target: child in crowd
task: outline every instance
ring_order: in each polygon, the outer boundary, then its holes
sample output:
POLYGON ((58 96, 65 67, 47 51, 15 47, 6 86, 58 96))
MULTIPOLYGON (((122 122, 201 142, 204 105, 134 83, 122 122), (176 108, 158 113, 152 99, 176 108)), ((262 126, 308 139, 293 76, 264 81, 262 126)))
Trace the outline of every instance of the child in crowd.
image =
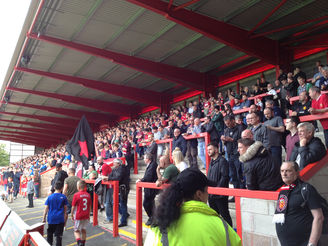
POLYGON ((35 207, 33 205, 34 189, 34 183, 30 175, 29 177, 28 175, 27 179, 28 181, 27 186, 27 190, 29 205, 28 204, 27 208, 31 208, 35 207))
POLYGON ((74 195, 72 205, 72 220, 74 224, 74 235, 76 239, 77 243, 78 246, 83 246, 85 245, 86 237, 86 228, 88 224, 90 219, 90 215, 91 205, 92 205, 90 195, 85 191, 86 183, 84 180, 80 180, 79 182, 78 180, 77 187, 79 192, 74 195), (75 211, 75 216, 74 214, 75 211))
POLYGON ((45 223, 47 214, 48 212, 48 218, 47 241, 51 246, 53 242, 53 235, 57 236, 56 237, 56 246, 62 246, 62 238, 64 227, 65 220, 64 215, 66 214, 68 201, 65 195, 61 193, 63 189, 63 184, 60 180, 55 183, 55 192, 48 197, 45 203, 45 208, 42 222, 45 223))
POLYGON ((259 108, 260 111, 263 111, 263 107, 262 98, 260 97, 258 98, 257 99, 257 103, 256 104, 259 108))
POLYGON ((25 198, 27 195, 27 177, 24 175, 23 174, 21 181, 21 185, 23 198, 25 198))
POLYGON ((7 189, 8 195, 8 200, 9 200, 8 202, 12 203, 13 201, 13 200, 14 184, 11 177, 8 177, 7 189))
POLYGON ((0 194, 1 199, 6 202, 7 202, 8 194, 6 191, 1 191, 0 194))

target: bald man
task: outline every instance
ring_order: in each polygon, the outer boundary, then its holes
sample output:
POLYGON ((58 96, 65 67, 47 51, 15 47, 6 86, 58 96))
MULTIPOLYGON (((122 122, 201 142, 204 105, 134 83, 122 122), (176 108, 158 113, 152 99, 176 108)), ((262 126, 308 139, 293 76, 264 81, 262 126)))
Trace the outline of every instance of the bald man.
POLYGON ((159 187, 164 183, 170 183, 174 182, 179 174, 179 171, 175 165, 170 162, 169 156, 165 155, 160 158, 160 162, 157 168, 157 175, 158 179, 156 182, 157 187, 159 187), (164 169, 163 176, 160 171, 162 169, 164 169))
POLYGON ((249 129, 247 129, 243 131, 241 135, 242 139, 247 139, 245 138, 249 139, 253 139, 253 132, 249 129))

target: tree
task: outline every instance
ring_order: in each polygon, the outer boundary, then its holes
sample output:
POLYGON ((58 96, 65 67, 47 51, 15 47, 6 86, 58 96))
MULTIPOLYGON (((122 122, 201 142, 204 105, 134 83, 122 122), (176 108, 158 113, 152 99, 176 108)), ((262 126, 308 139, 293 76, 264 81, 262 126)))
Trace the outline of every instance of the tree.
POLYGON ((6 144, 2 143, 0 145, 0 166, 8 166, 9 164, 9 153, 6 152, 5 147, 6 149, 6 144))

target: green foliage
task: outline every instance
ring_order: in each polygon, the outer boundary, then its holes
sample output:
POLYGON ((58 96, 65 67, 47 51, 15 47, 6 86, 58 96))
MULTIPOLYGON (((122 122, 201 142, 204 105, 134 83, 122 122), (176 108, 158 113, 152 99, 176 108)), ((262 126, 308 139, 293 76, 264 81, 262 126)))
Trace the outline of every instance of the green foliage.
POLYGON ((8 166, 9 164, 9 153, 6 152, 5 147, 6 149, 6 144, 2 143, 0 145, 0 166, 8 166))

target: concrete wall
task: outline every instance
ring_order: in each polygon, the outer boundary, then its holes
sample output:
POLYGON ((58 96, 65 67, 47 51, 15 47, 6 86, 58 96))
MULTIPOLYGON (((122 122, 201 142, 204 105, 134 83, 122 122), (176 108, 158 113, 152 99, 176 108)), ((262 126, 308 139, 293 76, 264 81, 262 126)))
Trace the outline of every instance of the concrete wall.
MULTIPOLYGON (((277 238, 275 227, 272 223, 272 219, 275 211, 276 205, 276 201, 272 201, 257 199, 242 198, 241 201, 242 218, 243 236, 243 245, 246 246, 280 246, 279 240, 277 238)), ((328 173, 328 164, 318 172, 311 178, 307 181, 316 188, 319 193, 327 199, 328 199, 328 191, 327 187, 328 173)))

